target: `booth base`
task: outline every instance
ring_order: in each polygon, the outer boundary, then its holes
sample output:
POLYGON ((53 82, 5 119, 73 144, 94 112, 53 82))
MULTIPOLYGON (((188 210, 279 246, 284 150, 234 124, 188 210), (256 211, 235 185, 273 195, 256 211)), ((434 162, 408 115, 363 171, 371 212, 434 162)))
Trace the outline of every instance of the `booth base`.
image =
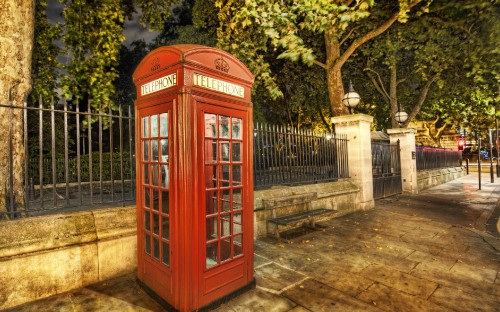
MULTIPOLYGON (((209 311, 238 296, 245 292, 255 288, 256 284, 256 280, 252 279, 250 283, 212 302, 205 306, 198 309, 192 310, 201 312, 205 311, 209 311)), ((170 312, 178 312, 179 310, 175 308, 169 303, 156 293, 138 278, 136 278, 137 284, 151 297, 161 305, 165 309, 170 312)))

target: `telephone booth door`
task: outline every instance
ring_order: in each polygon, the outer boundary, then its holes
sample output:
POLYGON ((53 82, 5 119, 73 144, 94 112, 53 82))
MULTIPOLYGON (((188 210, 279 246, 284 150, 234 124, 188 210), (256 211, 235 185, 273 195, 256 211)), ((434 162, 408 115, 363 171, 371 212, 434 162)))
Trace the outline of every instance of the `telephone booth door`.
POLYGON ((173 207, 170 203, 170 192, 171 192, 169 171, 169 128, 172 103, 165 103, 161 105, 139 111, 138 118, 140 132, 138 134, 140 141, 138 150, 140 151, 138 159, 139 167, 137 183, 141 191, 137 191, 138 220, 142 226, 138 226, 138 249, 141 256, 139 257, 140 267, 144 270, 141 276, 150 287, 157 291, 161 296, 172 300, 172 294, 171 249, 171 215, 175 215, 173 207))
POLYGON ((137 208, 138 268, 137 276, 140 285, 164 306, 182 311, 192 311, 212 305, 225 298, 255 285, 253 274, 253 206, 252 141, 253 137, 251 91, 253 76, 244 65, 232 56, 218 49, 194 45, 178 45, 161 47, 149 53, 141 62, 134 73, 137 94, 136 109, 137 208))

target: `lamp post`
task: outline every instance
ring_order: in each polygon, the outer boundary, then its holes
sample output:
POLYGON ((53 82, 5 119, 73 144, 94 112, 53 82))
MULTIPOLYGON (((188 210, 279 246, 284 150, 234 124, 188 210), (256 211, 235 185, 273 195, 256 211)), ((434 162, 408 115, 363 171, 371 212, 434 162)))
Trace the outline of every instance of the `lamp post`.
POLYGON ((401 107, 399 103, 398 104, 398 112, 394 115, 394 119, 398 122, 400 129, 402 125, 403 124, 407 121, 408 117, 408 115, 406 112, 402 111, 401 112, 401 107))
POLYGON ((350 81, 349 84, 349 90, 344 96, 342 100, 342 102, 349 110, 349 114, 351 114, 355 107, 359 104, 360 100, 360 95, 356 92, 355 91, 353 87, 352 81, 350 81))

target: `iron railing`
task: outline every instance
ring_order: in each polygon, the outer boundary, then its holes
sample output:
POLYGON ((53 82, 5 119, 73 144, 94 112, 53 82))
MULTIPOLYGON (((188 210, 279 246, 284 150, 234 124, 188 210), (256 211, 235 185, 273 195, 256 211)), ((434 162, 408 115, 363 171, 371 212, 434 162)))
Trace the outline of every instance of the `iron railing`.
POLYGON ((416 146, 416 155, 417 171, 445 168, 452 167, 457 167, 462 165, 462 151, 443 148, 430 147, 422 146, 416 146))
MULTIPOLYGON (((23 136, 24 162, 22 166, 24 204, 16 204, 16 195, 19 191, 10 187, 5 195, 7 199, 6 211, 0 210, 0 220, 6 215, 9 219, 70 210, 81 210, 90 207, 103 207, 122 206, 135 203, 135 167, 134 118, 130 106, 124 115, 121 105, 113 111, 93 108, 90 102, 67 101, 63 99, 60 103, 45 103, 41 100, 37 103, 20 107, 0 104, 1 107, 13 110, 21 110, 23 118, 23 136)), ((277 185, 289 185, 315 183, 335 180, 348 177, 347 152, 347 138, 341 135, 320 134, 309 131, 259 124, 254 129, 254 180, 256 189, 277 185)), ((10 175, 7 179, 12 181, 14 166, 13 153, 11 149, 8 164, 10 175)), ((13 134, 6 135, 9 147, 14 145, 13 134)))
POLYGON ((264 124, 255 124, 254 129, 254 184, 256 189, 268 187, 275 185, 286 185, 305 184, 332 181, 348 177, 347 150, 347 137, 343 135, 320 134, 307 130, 300 130, 296 128, 264 124))
MULTIPOLYGON (((44 103, 41 98, 39 103, 18 107, 10 105, 0 105, 0 107, 23 110, 24 137, 23 141, 25 157, 24 165, 24 208, 10 200, 5 213, 0 211, 0 220, 4 214, 11 219, 17 217, 43 214, 45 211, 62 210, 66 208, 92 206, 122 206, 135 201, 134 117, 129 106, 125 115, 121 106, 113 110, 93 109, 90 102, 70 102, 64 99, 59 103, 44 103)), ((12 156, 9 164, 11 178, 13 176, 12 156)), ((14 191, 11 187, 7 198, 14 198, 14 191)), ((12 136, 10 136, 10 146, 12 146, 12 136)))

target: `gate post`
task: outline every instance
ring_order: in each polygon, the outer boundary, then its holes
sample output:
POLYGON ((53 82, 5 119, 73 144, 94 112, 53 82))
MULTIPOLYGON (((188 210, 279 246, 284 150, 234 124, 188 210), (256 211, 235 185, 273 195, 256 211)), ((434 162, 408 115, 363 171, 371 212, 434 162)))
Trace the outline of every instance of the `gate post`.
POLYGON ((400 128, 398 129, 387 129, 387 133, 390 135, 390 144, 395 144, 399 139, 400 143, 400 156, 401 168, 402 190, 404 194, 418 194, 418 180, 417 176, 416 153, 415 139, 416 129, 404 128, 400 128))
POLYGON ((373 117, 368 115, 360 114, 349 115, 333 117, 332 122, 335 126, 336 132, 341 133, 346 135, 348 140, 348 164, 350 177, 357 186, 361 188, 360 203, 360 209, 369 209, 374 207, 373 190, 372 162, 371 143, 371 130, 370 126, 373 121, 373 117))

